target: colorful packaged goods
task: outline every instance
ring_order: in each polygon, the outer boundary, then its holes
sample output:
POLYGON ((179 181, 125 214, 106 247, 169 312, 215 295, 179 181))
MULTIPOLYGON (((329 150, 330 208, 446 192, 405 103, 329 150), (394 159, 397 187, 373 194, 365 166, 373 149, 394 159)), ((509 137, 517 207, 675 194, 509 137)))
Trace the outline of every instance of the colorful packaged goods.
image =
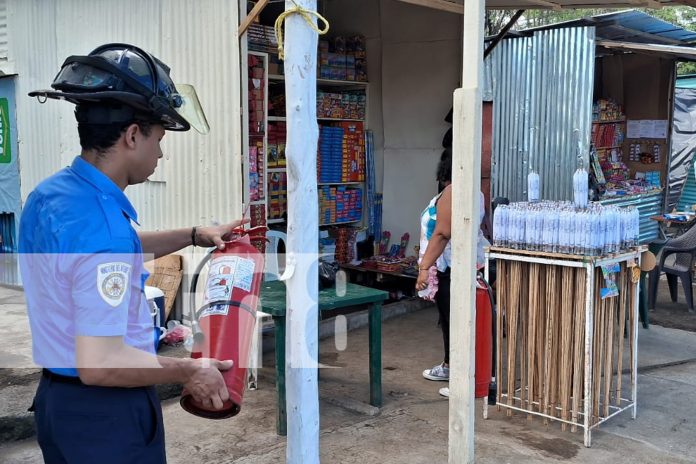
POLYGON ((356 36, 350 37, 338 36, 330 40, 320 40, 319 44, 317 61, 319 69, 318 75, 320 79, 335 80, 360 81, 367 82, 366 47, 366 42, 364 36, 356 36))
POLYGON ((319 224, 322 225, 359 222, 362 217, 362 189, 340 185, 341 186, 332 186, 324 185, 319 190, 319 224))
POLYGON ((279 122, 277 123, 269 123, 268 127, 267 144, 267 157, 268 167, 271 168, 284 167, 286 164, 286 156, 285 152, 286 144, 286 122, 279 122))
POLYGON ((342 119, 356 119, 360 120, 365 119, 367 98, 364 91, 340 92, 326 92, 321 90, 317 92, 317 118, 342 119))
POLYGON ((266 212, 264 204, 257 204, 255 205, 251 205, 249 209, 250 213, 250 227, 266 226, 266 212))
POLYGON ((622 105, 611 99, 599 99, 593 106, 593 122, 616 121, 625 121, 625 116, 622 105))

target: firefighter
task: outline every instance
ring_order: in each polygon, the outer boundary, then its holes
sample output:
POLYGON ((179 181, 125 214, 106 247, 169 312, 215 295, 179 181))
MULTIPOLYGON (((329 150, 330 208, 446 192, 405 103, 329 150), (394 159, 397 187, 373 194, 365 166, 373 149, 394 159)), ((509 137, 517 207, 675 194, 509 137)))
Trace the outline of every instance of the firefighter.
POLYGON ((192 127, 205 134, 209 128, 193 88, 173 85, 167 65, 143 50, 128 44, 105 44, 85 56, 67 57, 49 90, 33 91, 29 96, 67 100, 73 103, 82 152, 69 166, 40 183, 28 197, 20 221, 19 250, 32 336, 34 362, 44 369, 33 404, 38 440, 46 463, 166 463, 162 411, 153 385, 164 383, 181 383, 197 400, 218 410, 229 397, 221 372, 232 367, 232 361, 180 359, 156 356, 153 341, 153 323, 143 291, 147 272, 143 265, 143 255, 163 256, 189 246, 220 246, 243 221, 212 227, 197 227, 157 232, 135 232, 138 215, 124 193, 127 186, 144 182, 154 171, 162 155, 160 143, 167 130, 186 131, 192 127))

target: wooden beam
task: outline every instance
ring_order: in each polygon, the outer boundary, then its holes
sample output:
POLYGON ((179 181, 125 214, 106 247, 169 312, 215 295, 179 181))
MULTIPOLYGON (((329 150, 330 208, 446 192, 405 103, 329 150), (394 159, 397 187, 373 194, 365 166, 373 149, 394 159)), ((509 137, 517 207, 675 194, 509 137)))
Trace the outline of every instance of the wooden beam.
POLYGON ((239 27, 238 32, 238 36, 241 37, 246 31, 250 24, 254 21, 269 2, 269 0, 259 0, 255 5, 252 10, 242 22, 239 27))
MULTIPOLYGON (((285 20, 285 58, 284 62, 286 95, 287 141, 286 145, 288 186, 287 268, 293 269, 287 282, 286 350, 287 434, 286 463, 291 464, 319 464, 318 332, 318 204, 316 162, 318 131, 316 115, 316 78, 318 35, 300 14, 291 14, 285 20)), ((317 0, 285 0, 286 11, 297 5, 308 11, 317 11, 317 0)))
POLYGON ((466 0, 463 25, 463 61, 466 65, 462 75, 462 87, 454 92, 452 184, 452 256, 451 287, 458 290, 451 294, 450 329, 450 366, 449 435, 449 464, 469 464, 475 462, 474 432, 475 398, 475 382, 474 378, 476 325, 475 320, 475 280, 478 232, 479 228, 481 150, 482 142, 482 96, 485 0, 466 0))
POLYGON ((645 8, 661 9, 663 6, 661 2, 657 0, 628 0, 629 2, 638 6, 647 7, 645 8))
POLYGON ((485 61, 487 57, 506 36, 511 28, 512 28, 523 14, 524 14, 525 10, 518 10, 515 14, 499 33, 486 49, 483 57, 485 61))
POLYGON ((556 2, 554 2, 547 0, 525 0, 528 2, 532 4, 537 5, 555 10, 560 10, 562 9, 562 5, 556 2))
POLYGON ((454 2, 443 0, 398 0, 405 3, 417 5, 449 12, 453 13, 464 14, 464 6, 460 4, 454 2))

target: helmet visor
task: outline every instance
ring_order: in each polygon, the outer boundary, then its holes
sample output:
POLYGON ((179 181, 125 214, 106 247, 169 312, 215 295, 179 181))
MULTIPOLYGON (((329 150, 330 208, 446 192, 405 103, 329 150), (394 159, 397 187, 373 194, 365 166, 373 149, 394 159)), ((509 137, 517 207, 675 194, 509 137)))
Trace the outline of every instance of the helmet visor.
POLYGON ((57 89, 61 89, 67 85, 85 91, 96 91, 109 89, 113 84, 113 74, 86 64, 78 63, 72 63, 62 68, 54 80, 52 87, 57 89))
POLYGON ((209 133, 210 129, 208 122, 194 87, 187 84, 176 84, 177 92, 181 98, 180 104, 175 107, 176 112, 192 126, 195 130, 204 135, 209 133))

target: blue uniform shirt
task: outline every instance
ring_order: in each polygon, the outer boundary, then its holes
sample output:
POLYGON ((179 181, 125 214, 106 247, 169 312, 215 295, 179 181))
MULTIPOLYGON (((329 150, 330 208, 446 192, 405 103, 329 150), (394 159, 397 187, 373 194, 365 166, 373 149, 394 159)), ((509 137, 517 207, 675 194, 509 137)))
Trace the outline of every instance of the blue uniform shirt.
POLYGON ((20 268, 24 285, 32 334, 34 363, 60 374, 76 376, 75 336, 123 336, 126 344, 153 354, 153 322, 143 291, 147 272, 143 267, 142 245, 131 223, 137 223, 137 214, 124 193, 109 178, 83 159, 77 156, 73 164, 45 180, 29 195, 21 217, 19 238, 20 268))

